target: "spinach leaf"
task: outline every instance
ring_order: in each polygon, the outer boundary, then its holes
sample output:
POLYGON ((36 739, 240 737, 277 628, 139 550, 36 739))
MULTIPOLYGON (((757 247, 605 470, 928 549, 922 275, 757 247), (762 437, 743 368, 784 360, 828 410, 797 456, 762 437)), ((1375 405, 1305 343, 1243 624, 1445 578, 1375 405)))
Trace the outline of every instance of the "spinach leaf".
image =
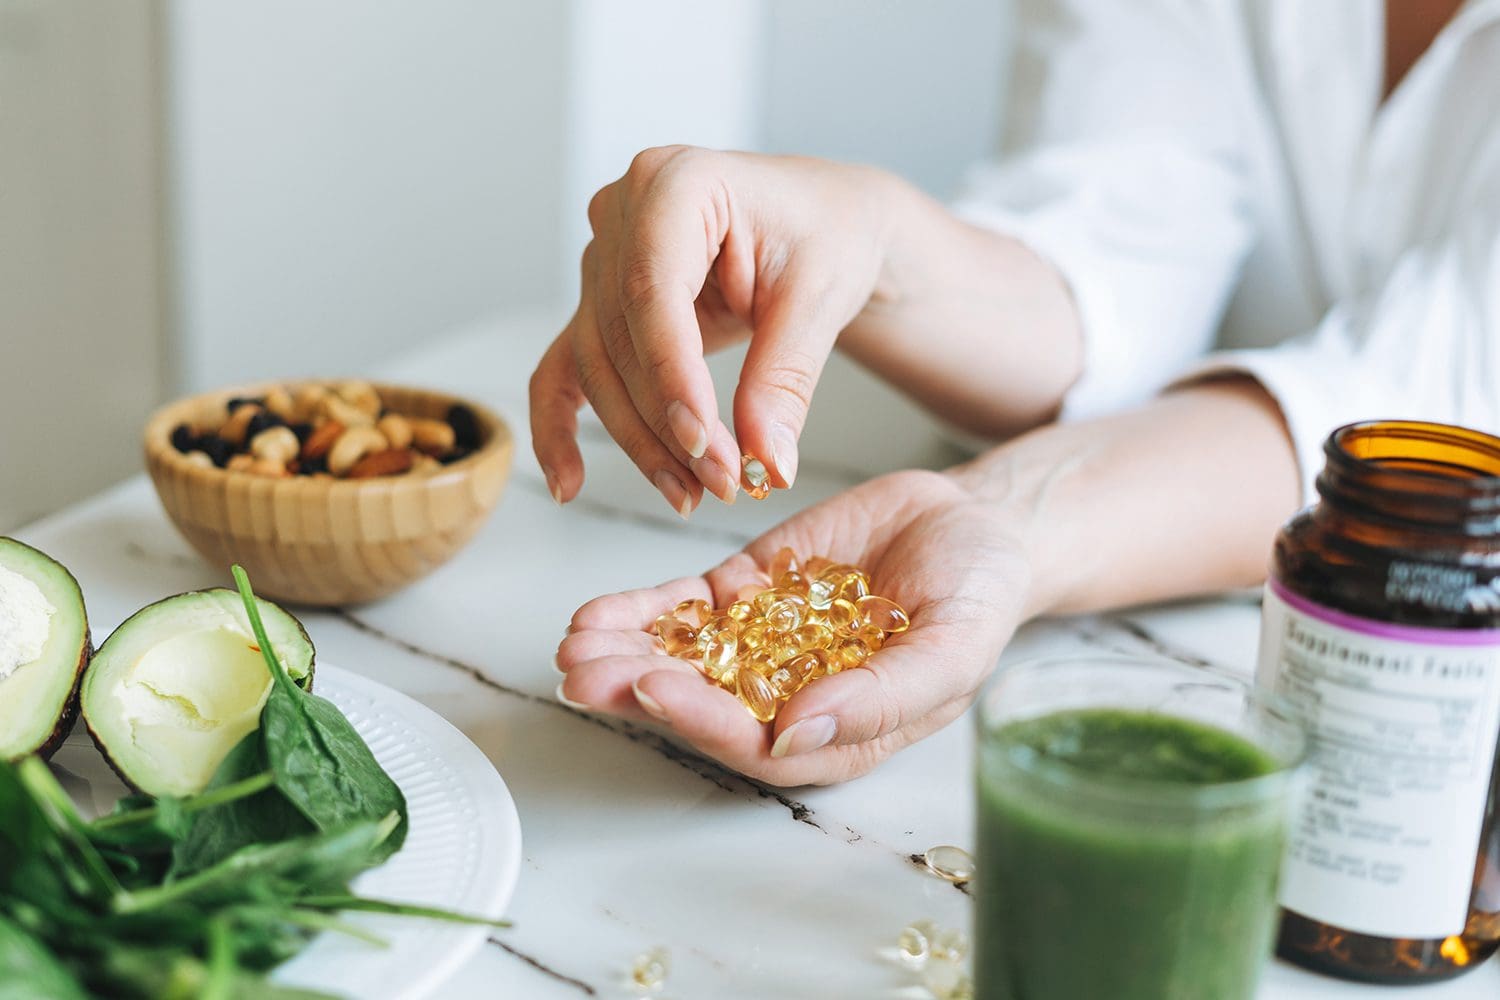
POLYGON ((255 636, 273 677, 273 687, 262 712, 260 732, 263 751, 281 793, 318 829, 329 832, 362 820, 378 820, 394 812, 399 818, 398 826, 380 846, 371 864, 379 863, 399 849, 405 838, 407 827, 405 799, 396 783, 386 774, 354 727, 331 702, 295 687, 277 659, 267 637, 245 570, 237 565, 231 568, 255 636))
POLYGON ((41 941, 0 914, 0 1000, 88 1000, 82 987, 61 962, 56 959, 41 941))
MULTIPOLYGON (((247 796, 232 798, 195 814, 186 834, 173 847, 172 877, 176 878, 206 869, 252 844, 277 842, 313 832, 312 824, 273 786, 247 796)), ((233 788, 244 788, 259 782, 262 776, 270 773, 262 749, 262 736, 252 731, 226 755, 201 797, 209 799, 233 788)))

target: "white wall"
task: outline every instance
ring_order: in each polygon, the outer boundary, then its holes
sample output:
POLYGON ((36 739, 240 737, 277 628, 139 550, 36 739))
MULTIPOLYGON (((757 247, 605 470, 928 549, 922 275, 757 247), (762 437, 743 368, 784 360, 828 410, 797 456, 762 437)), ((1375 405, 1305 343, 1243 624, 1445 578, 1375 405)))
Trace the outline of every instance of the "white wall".
POLYGON ((254 3, 176 0, 170 4, 173 164, 181 388, 291 373, 358 371, 374 360, 484 314, 559 295, 559 246, 570 5, 550 2, 496 3, 491 0, 362 0, 258 0, 254 3))
POLYGON ((146 0, 122 0, 103 5, 26 0, 0 0, 0 533, 139 469, 139 430, 159 394, 164 341, 158 175, 157 46, 152 5, 146 0))

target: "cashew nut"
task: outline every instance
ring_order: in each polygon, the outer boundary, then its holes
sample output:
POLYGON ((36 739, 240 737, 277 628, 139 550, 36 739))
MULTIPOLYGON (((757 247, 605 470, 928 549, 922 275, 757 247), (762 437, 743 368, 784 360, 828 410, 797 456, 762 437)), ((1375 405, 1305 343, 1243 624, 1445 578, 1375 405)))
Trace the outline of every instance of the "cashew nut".
POLYGON ((378 393, 370 383, 360 380, 351 380, 341 383, 337 388, 337 394, 346 402, 370 416, 372 420, 379 415, 382 407, 378 393))
POLYGON ((293 406, 294 416, 297 422, 312 422, 320 413, 321 402, 330 394, 324 385, 314 383, 299 387, 296 391, 293 406))
POLYGON ((444 421, 428 418, 414 418, 409 421, 411 426, 413 446, 419 450, 430 455, 439 456, 445 455, 453 449, 455 442, 455 435, 452 427, 444 421))
POLYGON ((258 404, 246 404, 237 407, 218 431, 218 436, 229 442, 232 446, 237 448, 243 445, 250 421, 257 415, 264 411, 258 404))
POLYGON ((387 449, 389 445, 386 437, 372 426, 350 427, 335 443, 328 454, 328 470, 336 476, 343 476, 362 458, 368 453, 387 449))
POLYGON ((275 426, 262 431, 254 437, 250 443, 250 452, 258 459, 274 462, 284 466, 297 457, 301 446, 294 432, 284 426, 275 426))
POLYGON ((338 396, 330 394, 323 398, 319 405, 320 414, 330 420, 336 421, 348 427, 371 427, 374 423, 374 415, 355 406, 338 396))
POLYGON ((295 413, 295 405, 293 399, 286 389, 278 386, 266 393, 264 405, 267 410, 284 420, 292 420, 295 413))
POLYGON ((406 449, 411 445, 413 433, 411 425, 408 419, 398 414, 387 414, 378 421, 376 426, 386 437, 392 449, 406 449))

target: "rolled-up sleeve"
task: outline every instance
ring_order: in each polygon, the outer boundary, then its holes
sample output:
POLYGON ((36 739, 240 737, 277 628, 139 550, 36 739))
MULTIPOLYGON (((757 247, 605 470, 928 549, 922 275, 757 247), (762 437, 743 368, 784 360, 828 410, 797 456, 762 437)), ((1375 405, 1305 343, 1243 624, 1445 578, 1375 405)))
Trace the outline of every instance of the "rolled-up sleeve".
POLYGON ((1254 236, 1241 151, 1223 70, 1226 30, 1219 7, 1166 0, 1020 0, 1017 12, 1018 47, 1001 154, 995 162, 972 172, 953 210, 971 223, 1016 237, 1052 263, 1069 285, 1085 338, 1083 372, 1063 401, 1063 419, 1093 416, 1144 401, 1209 348, 1254 236))
POLYGON ((1313 331, 1275 347, 1212 354, 1190 367, 1184 381, 1225 373, 1247 374, 1261 383, 1278 403, 1296 448, 1306 503, 1315 499, 1314 481, 1322 465, 1321 446, 1330 431, 1349 422, 1376 419, 1426 419, 1500 433, 1500 213, 1491 204, 1488 211, 1478 209, 1459 233, 1405 250, 1381 284, 1332 308, 1313 331))

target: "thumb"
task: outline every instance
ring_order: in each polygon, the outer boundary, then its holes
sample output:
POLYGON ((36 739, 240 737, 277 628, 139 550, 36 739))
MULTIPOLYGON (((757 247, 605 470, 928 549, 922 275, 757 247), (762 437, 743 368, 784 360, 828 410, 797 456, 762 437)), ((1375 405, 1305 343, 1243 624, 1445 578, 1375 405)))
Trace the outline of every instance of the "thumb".
POLYGON ((740 450, 761 460, 772 474, 772 484, 784 489, 794 482, 798 461, 798 441, 807 419, 813 393, 838 334, 849 318, 833 312, 827 292, 795 279, 777 291, 777 297, 755 329, 746 355, 734 401, 735 430, 740 450))
POLYGON ((927 715, 951 700, 957 692, 950 690, 941 671, 934 671, 929 646, 901 639, 873 654, 865 665, 821 679, 795 694, 776 718, 772 757, 785 757, 809 752, 830 744, 844 746, 880 739, 927 715), (929 655, 922 657, 915 653, 915 648, 926 648, 929 655))

